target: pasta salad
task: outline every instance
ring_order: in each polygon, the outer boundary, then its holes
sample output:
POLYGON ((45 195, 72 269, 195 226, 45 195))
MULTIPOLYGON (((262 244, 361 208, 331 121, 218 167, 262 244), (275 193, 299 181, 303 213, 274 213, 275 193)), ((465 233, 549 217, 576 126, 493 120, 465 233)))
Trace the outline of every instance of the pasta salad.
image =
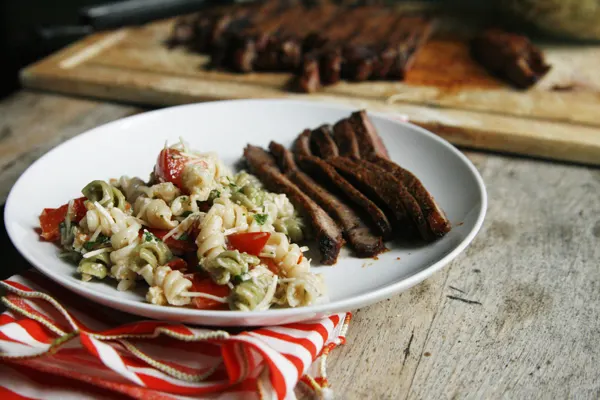
POLYGON ((303 254, 308 248, 297 245, 310 234, 286 195, 266 191, 256 177, 244 171, 234 174, 224 166, 214 153, 200 153, 192 150, 182 141, 161 151, 148 182, 125 176, 107 181, 93 180, 82 189, 83 195, 56 209, 46 208, 40 216, 41 234, 43 239, 57 243, 61 248, 60 256, 77 265, 76 271, 84 281, 112 278, 118 282, 117 290, 129 290, 140 284, 147 284, 146 300, 152 304, 191 307, 202 309, 263 310, 273 307, 297 307, 311 304, 324 296, 325 288, 321 276, 312 273, 309 260, 303 254))

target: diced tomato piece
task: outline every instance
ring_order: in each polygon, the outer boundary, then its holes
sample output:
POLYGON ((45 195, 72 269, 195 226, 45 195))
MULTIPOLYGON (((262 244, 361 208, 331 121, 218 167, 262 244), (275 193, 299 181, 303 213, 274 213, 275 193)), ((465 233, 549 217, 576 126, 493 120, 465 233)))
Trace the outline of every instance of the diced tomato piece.
MULTIPOLYGON (((184 252, 191 252, 197 249, 196 245, 193 239, 189 237, 185 240, 176 239, 172 236, 163 241, 167 246, 172 249, 177 250, 184 252)), ((149 228, 146 229, 162 241, 164 237, 169 231, 160 229, 149 228)))
POLYGON ((175 257, 165 265, 169 266, 172 270, 187 270, 188 266, 187 262, 183 259, 176 257, 175 257))
POLYGON ((265 265, 270 271, 277 275, 279 274, 279 268, 275 262, 272 258, 262 257, 260 257, 261 261, 261 264, 265 265))
POLYGON ((245 253, 257 256, 259 255, 269 239, 271 235, 269 232, 246 232, 244 233, 237 233, 229 235, 227 237, 230 247, 245 253))
POLYGON ((174 184, 179 188, 182 189, 182 175, 186 160, 179 150, 168 148, 161 151, 158 157, 154 172, 157 178, 164 182, 170 182, 174 184))
MULTIPOLYGON (((185 276, 192 280, 192 287, 190 291, 204 293, 219 297, 226 297, 230 294, 230 289, 228 285, 219 285, 213 282, 211 278, 206 277, 199 274, 193 274, 193 276, 187 275, 185 276)), ((210 309, 215 310, 228 309, 228 305, 214 300, 201 297, 194 297, 192 300, 194 307, 200 309, 210 309)))
POLYGON ((82 197, 74 200, 73 205, 73 219, 75 222, 79 222, 85 216, 87 212, 87 208, 85 207, 84 202, 87 200, 86 197, 82 197))
MULTIPOLYGON (((41 236, 46 240, 51 241, 57 241, 60 237, 60 224, 65 221, 67 210, 68 212, 68 203, 56 209, 49 208, 45 208, 42 212, 39 218, 40 220, 40 226, 42 230, 41 236)), ((87 210, 84 205, 85 197, 74 199, 73 208, 74 213, 73 218, 74 222, 79 222, 84 217, 87 210)))

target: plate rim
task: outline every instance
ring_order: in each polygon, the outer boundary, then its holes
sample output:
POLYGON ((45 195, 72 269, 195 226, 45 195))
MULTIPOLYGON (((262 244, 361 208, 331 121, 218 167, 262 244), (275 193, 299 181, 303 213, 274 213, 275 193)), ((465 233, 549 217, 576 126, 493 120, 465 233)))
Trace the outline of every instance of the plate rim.
MULTIPOLYGON (((370 305, 404 291, 428 278, 452 261, 469 246, 482 227, 488 209, 488 199, 486 187, 481 175, 472 162, 459 150, 446 140, 423 128, 408 122, 399 120, 393 117, 394 113, 375 112, 367 110, 368 114, 411 129, 434 140, 456 156, 465 164, 477 184, 477 191, 481 199, 481 206, 473 227, 460 243, 451 251, 439 260, 420 271, 403 279, 368 292, 337 301, 296 308, 271 309, 260 311, 201 310, 182 307, 166 307, 124 298, 113 298, 105 294, 77 284, 39 263, 30 256, 12 228, 17 223, 11 215, 14 207, 16 188, 20 186, 30 173, 33 168, 67 144, 81 140, 97 131, 163 113, 167 113, 171 111, 217 104, 225 107, 232 103, 268 103, 274 101, 333 110, 352 112, 359 108, 335 103, 288 99, 267 98, 265 99, 239 99, 192 103, 148 111, 121 118, 89 129, 65 141, 48 151, 29 166, 20 176, 11 189, 5 203, 4 224, 11 242, 23 257, 39 272, 68 289, 95 302, 108 302, 112 304, 121 304, 130 309, 140 308, 147 312, 169 313, 173 317, 207 319, 217 322, 221 319, 242 319, 249 318, 256 319, 276 317, 299 317, 303 314, 317 315, 352 310, 366 305, 370 305)), ((135 315, 134 311, 126 311, 135 315)))

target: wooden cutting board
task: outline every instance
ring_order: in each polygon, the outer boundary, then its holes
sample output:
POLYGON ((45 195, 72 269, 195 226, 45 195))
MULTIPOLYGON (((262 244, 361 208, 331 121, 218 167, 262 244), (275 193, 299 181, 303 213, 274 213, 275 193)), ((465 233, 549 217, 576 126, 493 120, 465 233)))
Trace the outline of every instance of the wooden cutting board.
POLYGON ((448 29, 450 23, 423 48, 405 82, 388 82, 340 83, 315 94, 298 94, 286 90, 291 75, 275 73, 237 74, 205 70, 208 57, 190 53, 183 49, 169 49, 163 44, 170 34, 173 20, 165 20, 142 26, 92 35, 21 71, 22 84, 26 87, 113 100, 163 106, 211 100, 250 98, 286 98, 339 103, 375 111, 408 116, 410 121, 429 129, 457 145, 559 160, 600 165, 600 46, 576 46, 540 44, 553 68, 539 84, 526 92, 513 89, 491 76, 470 58, 465 37, 448 29))

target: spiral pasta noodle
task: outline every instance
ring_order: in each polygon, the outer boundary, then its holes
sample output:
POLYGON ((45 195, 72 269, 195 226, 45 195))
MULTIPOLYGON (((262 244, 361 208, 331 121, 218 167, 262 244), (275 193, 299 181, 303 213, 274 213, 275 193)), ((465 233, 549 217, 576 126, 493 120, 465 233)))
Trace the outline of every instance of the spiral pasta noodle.
POLYGON ((130 178, 126 176, 122 176, 117 182, 118 185, 121 189, 126 198, 129 203, 134 204, 138 197, 144 193, 143 189, 147 187, 144 181, 136 177, 130 178))
POLYGON ((178 221, 172 220, 172 213, 171 209, 163 199, 150 199, 146 197, 138 197, 134 206, 135 215, 147 223, 150 227, 160 229, 173 229, 178 223, 178 221))
POLYGON ((82 189, 82 192, 87 199, 93 202, 97 202, 104 207, 115 207, 125 211, 126 203, 126 199, 122 192, 117 188, 102 180, 96 180, 91 182, 82 189))
POLYGON ((198 258, 201 264, 203 263, 205 259, 210 259, 225 251, 225 236, 223 232, 223 219, 221 216, 209 213, 202 222, 200 231, 196 239, 196 243, 198 248, 197 253, 198 258))
POLYGON ((195 195, 184 195, 177 197, 171 202, 170 206, 172 215, 177 217, 182 216, 185 214, 195 213, 199 212, 199 208, 197 203, 198 199, 195 195))
POLYGON ((192 282, 184 277, 180 271, 173 271, 169 266, 160 266, 154 270, 153 285, 153 292, 148 292, 147 300, 152 303, 156 304, 167 303, 176 306, 181 306, 189 304, 191 301, 191 297, 182 295, 192 287, 192 282))
POLYGON ((223 285, 230 281, 232 277, 240 276, 248 272, 250 266, 258 265, 261 262, 259 258, 245 253, 241 253, 237 250, 232 251, 225 251, 216 256, 205 263, 204 268, 210 275, 214 282, 218 284, 223 285))
POLYGON ((163 200, 167 203, 171 203, 174 199, 181 195, 180 189, 176 187, 173 183, 169 182, 164 182, 153 185, 149 187, 140 187, 140 191, 147 197, 153 199, 159 199, 163 200))
POLYGON ((111 264, 110 259, 108 252, 103 251, 103 252, 93 255, 89 257, 82 258, 78 265, 77 272, 81 274, 83 281, 88 281, 92 279, 92 278, 103 279, 107 276, 108 272, 108 268, 111 264))
POLYGON ((258 266, 250 272, 251 278, 234 287, 229 297, 229 305, 232 310, 249 311, 258 311, 268 309, 274 298, 277 285, 278 277, 263 266, 258 266))
POLYGON ((291 244, 285 234, 278 232, 276 232, 271 234, 261 254, 261 256, 272 258, 278 266, 280 275, 286 277, 294 277, 304 273, 308 273, 310 269, 310 265, 308 261, 303 255, 302 251, 298 245, 294 243, 291 244))
POLYGON ((302 273, 294 278, 289 278, 287 282, 283 282, 280 287, 279 293, 276 294, 278 304, 290 307, 295 307, 306 306, 312 304, 324 293, 325 287, 321 276, 310 273, 302 273))

